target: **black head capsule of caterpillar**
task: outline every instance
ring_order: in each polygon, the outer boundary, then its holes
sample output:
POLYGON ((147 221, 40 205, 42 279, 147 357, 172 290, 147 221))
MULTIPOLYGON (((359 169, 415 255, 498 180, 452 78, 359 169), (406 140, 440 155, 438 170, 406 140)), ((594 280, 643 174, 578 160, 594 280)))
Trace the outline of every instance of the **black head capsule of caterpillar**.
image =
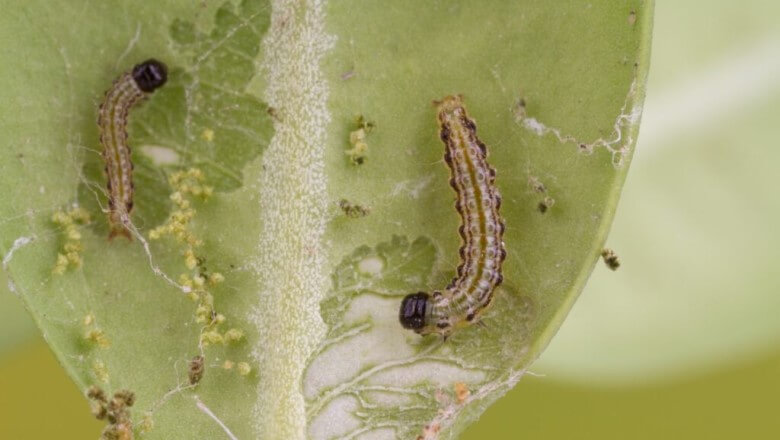
POLYGON ((403 328, 414 330, 419 333, 426 325, 426 313, 428 308, 428 304, 430 296, 424 292, 417 292, 405 296, 402 301, 399 312, 399 319, 403 328))
POLYGON ((132 76, 139 88, 146 93, 150 93, 165 84, 167 80, 167 66, 163 63, 154 59, 149 59, 133 67, 132 72, 132 76))

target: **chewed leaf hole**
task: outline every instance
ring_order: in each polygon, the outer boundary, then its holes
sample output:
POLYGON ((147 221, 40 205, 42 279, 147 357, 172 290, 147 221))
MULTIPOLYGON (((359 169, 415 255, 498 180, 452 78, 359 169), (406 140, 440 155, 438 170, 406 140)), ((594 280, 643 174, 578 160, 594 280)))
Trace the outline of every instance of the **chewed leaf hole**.
POLYGON ((152 161, 152 163, 158 166, 166 166, 175 165, 180 162, 180 155, 174 150, 167 147, 155 145, 143 145, 138 149, 152 161))
POLYGON ((379 275, 383 270, 385 265, 384 261, 380 258, 376 256, 371 256, 365 258, 358 263, 358 270, 363 274, 375 276, 379 275))

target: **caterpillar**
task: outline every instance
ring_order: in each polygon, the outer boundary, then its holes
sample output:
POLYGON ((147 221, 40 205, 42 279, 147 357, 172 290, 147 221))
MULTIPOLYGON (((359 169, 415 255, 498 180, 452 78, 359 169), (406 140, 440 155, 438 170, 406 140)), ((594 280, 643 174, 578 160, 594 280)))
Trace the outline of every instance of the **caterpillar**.
POLYGON ((456 208, 462 221, 459 231, 462 241, 459 251, 461 261, 457 268, 457 274, 443 290, 435 290, 430 294, 426 292, 410 293, 403 298, 399 312, 399 319, 402 326, 422 335, 434 333, 447 337, 456 329, 478 322, 486 307, 491 303, 495 289, 503 282, 501 267, 506 255, 502 239, 505 227, 499 213, 501 198, 495 183, 496 172, 487 162, 487 147, 477 136, 475 122, 468 116, 460 96, 448 96, 436 102, 441 139, 445 145, 444 159, 450 169, 451 175, 449 182, 456 193, 456 208))
POLYGON ((122 74, 105 94, 104 99, 99 108, 97 123, 100 131, 100 142, 103 148, 102 155, 105 162, 105 171, 107 175, 108 203, 109 210, 108 214, 110 230, 109 239, 119 235, 132 239, 128 227, 130 214, 133 208, 133 195, 134 189, 132 176, 133 166, 131 159, 131 150, 128 144, 127 123, 129 110, 137 103, 147 97, 155 90, 165 84, 167 77, 167 67, 162 63, 154 59, 150 59, 134 66, 130 71, 122 74))

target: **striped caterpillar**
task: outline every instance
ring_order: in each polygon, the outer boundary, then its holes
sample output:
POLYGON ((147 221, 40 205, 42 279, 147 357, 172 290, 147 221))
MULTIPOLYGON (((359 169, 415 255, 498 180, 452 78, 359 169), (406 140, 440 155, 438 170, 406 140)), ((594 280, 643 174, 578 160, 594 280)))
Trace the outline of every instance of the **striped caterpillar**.
POLYGON ((475 122, 468 117, 460 96, 448 96, 437 102, 440 137, 445 145, 444 158, 451 171, 450 184, 457 194, 456 209, 463 220, 459 232, 463 241, 459 251, 461 262, 457 268, 457 275, 446 288, 432 293, 420 292, 409 294, 402 301, 399 312, 399 319, 403 327, 422 335, 436 333, 446 337, 456 329, 479 321, 481 315, 491 301, 495 290, 503 281, 501 267, 506 255, 503 242, 504 223, 499 214, 501 199, 495 184, 495 170, 486 162, 487 152, 485 144, 477 138, 475 122))
POLYGON ((100 142, 103 148, 102 155, 105 161, 105 171, 108 178, 107 187, 108 191, 109 221, 110 230, 109 239, 121 235, 131 239, 128 227, 129 217, 133 207, 133 193, 134 189, 132 177, 133 165, 131 159, 131 150, 128 144, 127 123, 129 110, 138 102, 149 96, 154 90, 164 85, 167 79, 167 67, 162 63, 152 58, 133 67, 131 71, 123 73, 106 93, 104 100, 100 105, 97 123, 100 131, 100 142))

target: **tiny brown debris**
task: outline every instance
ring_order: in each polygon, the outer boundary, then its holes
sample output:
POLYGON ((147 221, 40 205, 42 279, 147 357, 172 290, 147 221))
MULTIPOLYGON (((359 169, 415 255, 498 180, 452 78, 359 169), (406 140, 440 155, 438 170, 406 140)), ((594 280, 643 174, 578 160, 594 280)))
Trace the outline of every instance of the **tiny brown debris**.
POLYGON ((515 103, 513 110, 514 118, 516 122, 520 122, 526 117, 527 113, 526 105, 526 101, 524 97, 520 97, 515 103))
POLYGON ((345 199, 341 199, 339 202, 340 209, 344 212, 347 217, 352 218, 358 218, 367 216, 370 212, 370 208, 363 206, 359 204, 354 204, 345 199))
POLYGON ((528 179, 528 184, 534 193, 538 194, 545 197, 537 203, 537 209, 541 214, 545 214, 555 203, 555 199, 548 195, 547 195, 547 187, 541 181, 538 177, 534 176, 530 176, 528 179))
POLYGON ((344 152, 349 157, 350 161, 353 165, 361 165, 365 162, 368 150, 368 146, 366 139, 375 126, 373 122, 366 120, 362 114, 355 119, 356 129, 350 132, 349 138, 349 142, 352 148, 344 152))
POLYGON ((105 402, 106 398, 104 391, 98 386, 93 385, 88 388, 87 393, 87 397, 94 400, 105 402))
POLYGON ((84 335, 84 339, 91 344, 94 344, 101 348, 105 349, 109 348, 111 344, 110 340, 103 329, 96 324, 95 314, 89 313, 83 317, 82 323, 85 329, 84 335))
POLYGON ((204 364, 204 358, 201 354, 193 358, 189 363, 188 375, 189 381, 191 385, 195 385, 199 383, 203 376, 205 371, 204 364))
POLYGON ((132 426, 127 424, 122 423, 118 423, 107 426, 103 431, 101 435, 101 440, 133 440, 132 426))
POLYGON ((620 262, 616 253, 611 249, 606 248, 602 251, 601 255, 604 261, 608 268, 614 271, 620 267, 620 262))
POLYGON ((102 348, 106 348, 110 347, 110 341, 103 330, 98 328, 91 328, 85 333, 84 338, 88 341, 97 345, 102 348))
POLYGON ((547 196, 537 205, 537 208, 540 213, 544 214, 555 204, 555 200, 551 197, 547 196))
POLYGON ((93 385, 87 391, 87 397, 93 400, 92 413, 99 420, 107 419, 109 423, 104 429, 101 435, 101 440, 133 440, 133 435, 132 422, 130 416, 129 409, 135 402, 135 394, 129 390, 120 390, 115 393, 109 402, 104 391, 100 388, 93 385))
POLYGON ((106 409, 107 400, 104 391, 100 388, 94 385, 89 387, 87 391, 87 397, 94 401, 91 406, 91 411, 94 417, 99 420, 104 420, 107 416, 107 407, 106 409))
POLYGON ((593 153, 594 146, 584 143, 580 143, 578 146, 580 152, 584 154, 589 154, 593 153))
POLYGON ((431 423, 433 424, 428 424, 423 427, 422 434, 418 436, 416 440, 424 440, 435 439, 441 428, 440 423, 431 423))
POLYGON ((132 391, 126 390, 118 390, 114 395, 113 401, 117 407, 123 406, 127 406, 129 407, 134 405, 135 401, 135 395, 132 391))
POLYGON ((528 178, 528 183, 534 192, 541 194, 543 194, 546 192, 546 188, 544 184, 540 181, 538 177, 532 176, 528 178))
POLYGON ((629 14, 628 19, 628 24, 632 26, 635 25, 635 24, 637 20, 637 16, 636 12, 632 10, 629 14))
POLYGON ((105 405, 95 402, 91 403, 91 412, 94 417, 99 420, 104 420, 107 416, 107 409, 105 405))
POLYGON ((273 119, 277 122, 281 122, 281 118, 279 112, 276 108, 268 106, 267 110, 267 114, 273 119))
POLYGON ((462 382, 456 382, 454 386, 455 390, 455 395, 458 403, 463 404, 470 394, 470 392, 466 384, 462 382))

